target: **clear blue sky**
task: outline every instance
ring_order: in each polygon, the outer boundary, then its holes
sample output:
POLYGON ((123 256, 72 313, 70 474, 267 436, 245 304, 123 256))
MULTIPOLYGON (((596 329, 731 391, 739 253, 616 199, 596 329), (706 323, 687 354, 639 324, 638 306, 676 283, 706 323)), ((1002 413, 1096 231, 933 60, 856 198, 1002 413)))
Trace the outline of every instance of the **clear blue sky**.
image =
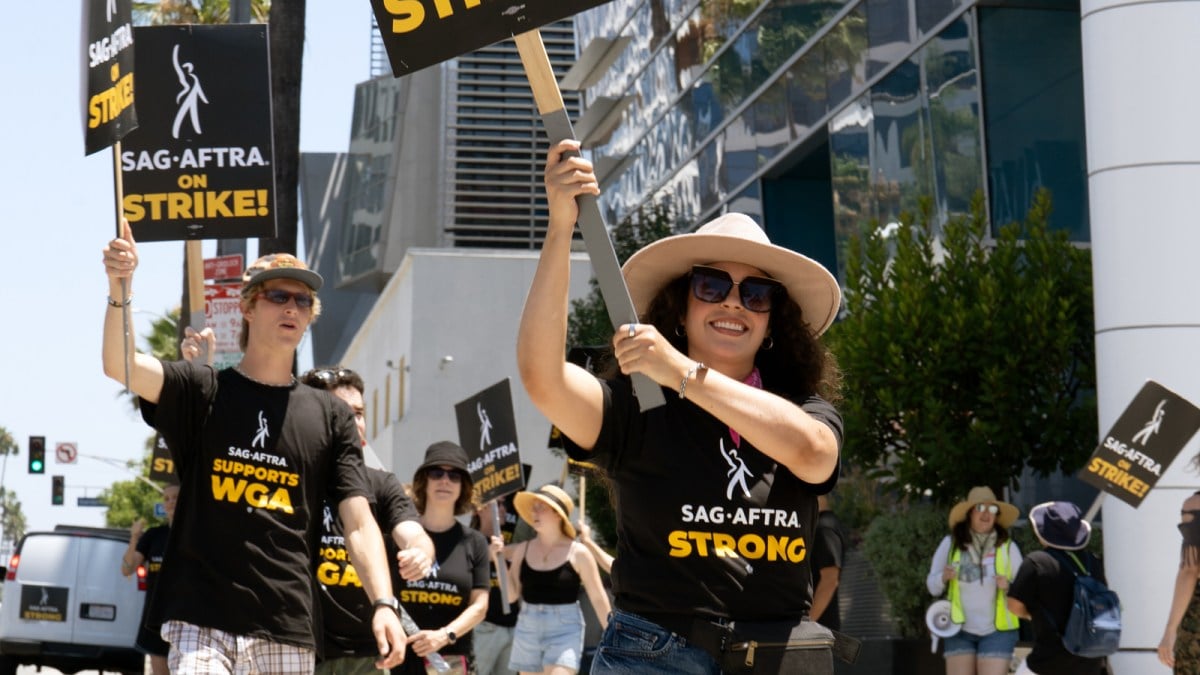
MULTIPOLYGON (((20 455, 9 458, 3 484, 18 494, 31 530, 52 528, 56 524, 103 525, 103 508, 74 507, 77 497, 94 495, 129 473, 86 455, 124 460, 139 458, 150 431, 121 394, 121 386, 103 376, 100 361, 100 335, 107 291, 100 251, 115 232, 111 150, 84 157, 80 95, 80 2, 53 3, 61 12, 49 12, 43 3, 14 3, 9 10, 12 29, 6 42, 5 103, 0 109, 0 201, 10 208, 0 266, 0 348, 5 358, 5 385, 0 391, 0 425, 8 429, 20 445, 20 455), (27 474, 27 439, 31 434, 47 437, 48 459, 45 476, 27 474), (74 465, 57 464, 52 456, 55 442, 77 442, 82 456, 74 465), (66 506, 50 506, 51 477, 54 473, 66 476, 66 506)), ((304 58, 301 151, 346 151, 355 84, 369 77, 370 2, 365 1, 311 0, 307 4, 307 37, 304 58)), ((154 316, 179 304, 183 244, 177 241, 140 245, 141 264, 134 282, 135 334, 147 333, 154 316)), ((215 254, 215 242, 205 242, 205 256, 215 254)))

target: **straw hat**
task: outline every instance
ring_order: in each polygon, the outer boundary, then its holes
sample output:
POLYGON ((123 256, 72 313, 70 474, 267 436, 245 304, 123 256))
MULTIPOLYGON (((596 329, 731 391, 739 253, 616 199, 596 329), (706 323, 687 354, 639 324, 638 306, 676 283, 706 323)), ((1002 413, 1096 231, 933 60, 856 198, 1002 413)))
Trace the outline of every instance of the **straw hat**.
POLYGON ((1046 546, 1071 551, 1085 548, 1090 538, 1091 526, 1083 517, 1078 507, 1074 503, 1063 501, 1041 503, 1030 510, 1030 523, 1037 538, 1046 546))
POLYGON ((994 504, 998 505, 1000 510, 996 517, 996 523, 1008 530, 1019 517, 1019 509, 1015 506, 997 499, 991 488, 984 486, 976 486, 971 489, 966 499, 957 503, 950 511, 948 519, 949 526, 952 530, 956 524, 966 519, 970 509, 981 503, 994 504))
POLYGON ((562 520, 564 533, 570 538, 575 538, 577 532, 569 520, 574 508, 573 499, 563 490, 554 484, 546 484, 534 492, 524 491, 517 493, 514 498, 515 508, 522 520, 532 526, 532 509, 535 501, 540 501, 559 515, 562 520))
POLYGON ((690 272, 693 266, 723 261, 737 262, 754 266, 783 284, 790 298, 800 306, 804 319, 816 336, 822 334, 832 323, 840 307, 841 295, 837 280, 821 264, 808 257, 786 248, 772 244, 763 229, 748 216, 738 213, 726 213, 703 225, 694 232, 667 237, 647 245, 631 256, 622 269, 633 303, 639 315, 643 315, 658 292, 670 282, 690 272))

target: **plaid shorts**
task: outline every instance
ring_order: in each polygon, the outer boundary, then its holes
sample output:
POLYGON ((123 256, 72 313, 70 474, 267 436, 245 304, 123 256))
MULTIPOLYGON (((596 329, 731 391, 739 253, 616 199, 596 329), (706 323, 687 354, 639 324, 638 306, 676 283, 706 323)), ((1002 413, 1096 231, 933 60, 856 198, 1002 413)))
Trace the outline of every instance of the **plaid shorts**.
POLYGON ((179 621, 172 620, 162 624, 161 635, 170 645, 168 665, 172 673, 227 675, 311 675, 315 667, 315 653, 311 650, 296 646, 273 642, 263 638, 238 635, 179 621))

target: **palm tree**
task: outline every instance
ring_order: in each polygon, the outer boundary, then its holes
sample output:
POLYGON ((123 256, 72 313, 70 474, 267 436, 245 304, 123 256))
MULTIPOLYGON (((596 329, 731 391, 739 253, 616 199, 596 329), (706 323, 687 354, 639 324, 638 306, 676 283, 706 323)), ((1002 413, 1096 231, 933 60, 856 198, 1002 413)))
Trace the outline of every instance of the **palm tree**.
POLYGON ((9 549, 7 545, 18 540, 25 533, 26 521, 20 503, 15 494, 7 491, 3 485, 3 478, 6 468, 8 456, 19 454, 19 448, 12 435, 6 428, 0 426, 0 453, 4 456, 3 467, 0 471, 0 546, 6 554, 9 549))
MULTIPOLYGON (((193 24, 219 24, 229 22, 230 12, 230 0, 161 0, 157 2, 133 2, 133 22, 138 25, 193 24)), ((252 23, 266 23, 271 3, 270 0, 250 0, 252 23)))

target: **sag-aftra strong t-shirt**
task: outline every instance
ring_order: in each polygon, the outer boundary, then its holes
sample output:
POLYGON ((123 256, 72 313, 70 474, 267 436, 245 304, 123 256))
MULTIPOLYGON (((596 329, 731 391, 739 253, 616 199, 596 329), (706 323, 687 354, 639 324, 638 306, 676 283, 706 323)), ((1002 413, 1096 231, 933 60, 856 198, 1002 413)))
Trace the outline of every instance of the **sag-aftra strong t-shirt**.
MULTIPOLYGON (((752 446, 748 440, 691 402, 668 392, 665 405, 642 413, 626 379, 600 380, 604 390, 603 424, 593 452, 584 451, 568 440, 565 447, 572 458, 594 462, 607 470, 613 486, 618 519, 618 546, 612 576, 617 608, 661 622, 670 617, 719 617, 746 620, 793 619, 807 613, 811 605, 810 563, 818 509, 816 495, 829 492, 837 481, 836 470, 822 485, 807 484, 752 446)), ((816 395, 797 402, 807 413, 829 426, 841 444, 842 420, 834 407, 816 395)))
POLYGON ((164 362, 164 386, 157 405, 142 402, 142 417, 162 434, 174 458, 181 489, 152 612, 159 621, 177 620, 238 634, 259 636, 315 650, 314 607, 318 606, 312 569, 326 497, 335 504, 347 497, 368 494, 358 434, 351 409, 328 393, 301 384, 277 388, 252 382, 232 369, 218 371, 186 362, 164 362))

